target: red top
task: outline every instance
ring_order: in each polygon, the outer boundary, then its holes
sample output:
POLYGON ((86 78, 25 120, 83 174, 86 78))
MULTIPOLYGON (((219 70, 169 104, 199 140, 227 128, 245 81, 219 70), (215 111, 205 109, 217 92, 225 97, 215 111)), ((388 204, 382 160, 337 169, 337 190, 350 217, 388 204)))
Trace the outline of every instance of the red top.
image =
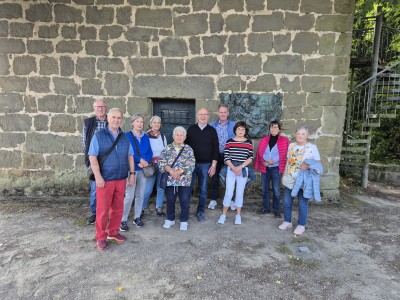
MULTIPOLYGON (((268 135, 260 140, 260 141, 256 155, 254 166, 254 168, 262 173, 266 173, 266 168, 263 164, 264 159, 263 158, 266 149, 267 149, 270 138, 270 135, 268 135)), ((284 172, 286 164, 286 159, 288 148, 290 143, 288 138, 287 138, 280 135, 278 137, 277 143, 279 155, 279 171, 281 174, 284 172)))

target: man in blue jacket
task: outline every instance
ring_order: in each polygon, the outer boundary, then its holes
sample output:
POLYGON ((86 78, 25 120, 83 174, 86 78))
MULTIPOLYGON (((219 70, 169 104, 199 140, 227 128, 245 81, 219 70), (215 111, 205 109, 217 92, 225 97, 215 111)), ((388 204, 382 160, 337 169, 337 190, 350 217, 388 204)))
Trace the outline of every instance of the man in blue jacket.
POLYGON ((217 163, 215 175, 212 178, 212 185, 211 200, 207 208, 213 209, 216 207, 217 203, 219 187, 219 175, 222 168, 224 164, 224 150, 227 140, 236 136, 233 129, 236 123, 232 121, 228 120, 229 114, 229 107, 225 104, 219 104, 217 114, 219 119, 209 124, 216 129, 218 137, 219 145, 219 155, 217 163))

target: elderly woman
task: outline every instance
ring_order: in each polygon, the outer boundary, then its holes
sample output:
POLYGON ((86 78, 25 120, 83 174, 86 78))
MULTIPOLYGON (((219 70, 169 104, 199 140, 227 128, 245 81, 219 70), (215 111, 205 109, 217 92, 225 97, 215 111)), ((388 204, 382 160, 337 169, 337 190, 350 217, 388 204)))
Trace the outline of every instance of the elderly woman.
POLYGON ((134 218, 133 223, 140 227, 145 226, 141 219, 144 194, 146 183, 146 178, 142 172, 142 168, 148 166, 151 160, 153 155, 148 136, 142 131, 144 124, 144 117, 140 114, 135 114, 131 116, 132 130, 127 134, 130 140, 134 153, 135 174, 136 184, 132 186, 127 185, 125 193, 124 204, 124 211, 120 228, 121 231, 128 231, 127 221, 131 208, 133 200, 135 200, 134 211, 134 218))
POLYGON ((236 137, 227 140, 224 151, 224 163, 228 166, 226 178, 226 190, 223 202, 223 211, 217 223, 224 224, 229 206, 231 205, 231 202, 235 189, 236 184, 236 191, 235 204, 237 209, 236 211, 235 224, 238 225, 242 224, 241 217, 241 210, 243 203, 243 197, 249 171, 247 166, 253 161, 253 147, 252 143, 249 139, 245 138, 249 131, 248 125, 243 121, 239 121, 235 125, 233 129, 236 137))
POLYGON ((152 162, 156 168, 155 174, 149 177, 147 177, 145 190, 144 194, 143 211, 147 206, 148 201, 153 190, 154 184, 156 183, 157 190, 156 203, 156 212, 158 216, 165 216, 162 209, 165 192, 165 189, 160 188, 160 184, 161 174, 158 168, 158 160, 161 152, 166 148, 167 142, 165 135, 161 134, 160 130, 161 126, 161 118, 158 116, 153 116, 150 120, 149 124, 151 129, 147 132, 150 142, 151 147, 153 154, 152 162))
POLYGON ((308 201, 310 200, 305 197, 304 192, 302 188, 297 190, 295 195, 293 195, 293 191, 297 178, 301 171, 305 171, 309 169, 311 164, 320 161, 320 155, 317 146, 307 141, 308 135, 308 127, 302 126, 296 130, 296 142, 290 144, 288 149, 286 165, 282 180, 284 187, 283 207, 284 211, 284 222, 279 227, 279 229, 285 230, 292 227, 292 210, 294 197, 297 196, 298 202, 299 212, 297 226, 293 233, 297 235, 304 233, 308 212, 308 201))
POLYGON ((176 198, 178 195, 181 208, 180 219, 180 230, 186 231, 188 227, 189 207, 191 192, 190 186, 195 165, 195 160, 193 151, 191 147, 184 144, 186 137, 186 131, 183 127, 179 126, 173 130, 173 137, 174 143, 167 145, 166 149, 161 152, 158 162, 160 172, 167 172, 168 176, 167 185, 165 190, 167 205, 167 218, 163 227, 168 229, 175 224, 175 206, 176 198))
POLYGON ((270 122, 269 127, 270 135, 261 139, 259 144, 254 166, 256 170, 260 171, 262 182, 263 206, 258 213, 261 214, 266 214, 270 213, 270 184, 272 181, 273 203, 273 210, 275 218, 281 218, 280 209, 280 188, 281 176, 285 169, 287 150, 289 146, 289 139, 279 134, 281 129, 281 123, 275 120, 270 122))

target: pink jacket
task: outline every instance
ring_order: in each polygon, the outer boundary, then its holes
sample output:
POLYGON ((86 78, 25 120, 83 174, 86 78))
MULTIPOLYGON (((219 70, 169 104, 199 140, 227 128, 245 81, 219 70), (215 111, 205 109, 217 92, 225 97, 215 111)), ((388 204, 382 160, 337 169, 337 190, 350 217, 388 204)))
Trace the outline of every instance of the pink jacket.
MULTIPOLYGON (((280 135, 278 137, 277 143, 279 155, 279 171, 281 174, 284 172, 286 164, 286 159, 288 148, 290 143, 288 138, 287 138, 280 135)), ((263 158, 264 153, 268 145, 270 139, 269 135, 260 140, 260 141, 257 152, 254 165, 254 168, 262 173, 266 173, 266 168, 263 164, 264 159, 263 158)))

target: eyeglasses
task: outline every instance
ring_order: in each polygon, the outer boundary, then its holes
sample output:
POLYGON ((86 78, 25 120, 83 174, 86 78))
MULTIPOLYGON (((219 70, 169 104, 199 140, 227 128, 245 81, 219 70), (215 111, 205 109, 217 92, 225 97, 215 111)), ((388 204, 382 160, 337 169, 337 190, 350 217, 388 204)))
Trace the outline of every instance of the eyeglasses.
POLYGON ((108 106, 94 106, 94 108, 99 109, 104 109, 108 106))

